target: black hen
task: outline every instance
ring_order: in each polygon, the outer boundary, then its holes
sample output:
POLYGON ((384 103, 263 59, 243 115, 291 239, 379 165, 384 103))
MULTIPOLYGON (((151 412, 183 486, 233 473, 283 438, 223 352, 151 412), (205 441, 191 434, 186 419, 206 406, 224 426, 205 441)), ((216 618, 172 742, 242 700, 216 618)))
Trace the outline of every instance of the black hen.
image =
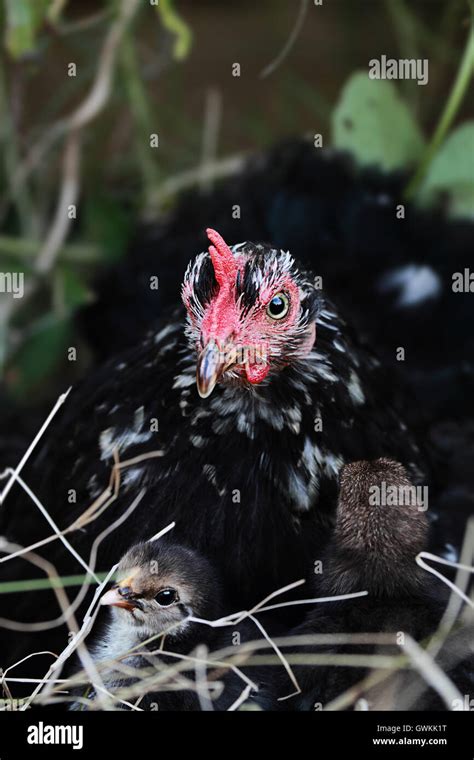
POLYGON ((142 332, 154 323, 172 301, 191 251, 199 248, 203 241, 203 219, 233 240, 268 240, 281 249, 295 251, 302 264, 323 277, 325 295, 336 300, 352 326, 377 352, 383 364, 402 376, 416 401, 404 407, 405 420, 431 448, 435 486, 444 492, 431 548, 453 558, 459 548, 466 515, 474 513, 474 497, 471 481, 474 459, 469 426, 474 418, 474 343, 470 326, 474 318, 472 292, 453 292, 453 274, 473 270, 474 226, 471 220, 448 220, 441 206, 423 211, 403 196, 409 177, 372 170, 357 171, 349 156, 317 149, 309 142, 292 139, 253 159, 236 175, 225 180, 209 193, 190 192, 182 196, 169 217, 140 231, 127 259, 104 277, 96 303, 83 314, 83 327, 98 356, 103 358, 140 339, 142 332), (149 287, 151 277, 159 276, 160 286, 158 293, 149 287), (402 219, 397 211, 402 205, 405 212, 402 219))
MULTIPOLYGON (((106 536, 99 548, 99 569, 107 569, 134 543, 149 538, 174 519, 176 540, 199 549, 220 567, 233 604, 252 604, 266 593, 306 575, 325 540, 335 508, 339 473, 343 464, 362 457, 394 456, 418 474, 423 459, 399 412, 389 379, 375 358, 362 347, 336 309, 314 285, 314 277, 299 271, 289 253, 250 243, 235 245, 231 252, 219 236, 210 231, 214 245, 189 265, 182 292, 188 315, 180 308, 137 346, 106 365, 71 392, 64 407, 47 432, 45 444, 35 453, 27 480, 62 529, 72 524, 106 488, 115 460, 130 462, 121 467, 118 499, 96 519, 70 535, 71 544, 86 558, 96 537, 126 511, 140 489, 145 489, 144 497, 122 527, 106 536), (196 390, 196 365, 200 393, 211 398, 200 398, 196 390)), ((3 507, 1 532, 22 545, 46 536, 51 529, 26 498, 11 494, 3 507)), ((78 572, 77 561, 58 542, 45 550, 63 574, 78 572)), ((30 601, 24 603, 24 616, 39 615, 30 601)))
POLYGON ((209 193, 190 192, 181 197, 170 218, 141 230, 125 262, 107 273, 98 289, 98 301, 83 314, 83 325, 91 344, 102 358, 133 344, 173 300, 191 251, 203 245, 203 220, 220 230, 227 239, 271 241, 276 247, 297 252, 301 263, 324 277, 325 292, 345 308, 359 332, 363 332, 391 365, 395 364, 395 347, 404 346, 407 360, 399 363, 425 410, 434 415, 466 413, 466 403, 472 414, 474 408, 469 400, 474 396, 474 343, 469 326, 474 316, 470 292, 453 293, 452 274, 473 267, 474 229, 472 222, 446 219, 442 208, 422 211, 403 197, 408 177, 371 170, 357 171, 348 156, 315 149, 311 142, 290 140, 250 160, 240 173, 224 181, 209 193), (151 276, 160 276, 160 293, 149 290, 151 276), (404 205, 404 219, 397 216, 398 205, 404 205))

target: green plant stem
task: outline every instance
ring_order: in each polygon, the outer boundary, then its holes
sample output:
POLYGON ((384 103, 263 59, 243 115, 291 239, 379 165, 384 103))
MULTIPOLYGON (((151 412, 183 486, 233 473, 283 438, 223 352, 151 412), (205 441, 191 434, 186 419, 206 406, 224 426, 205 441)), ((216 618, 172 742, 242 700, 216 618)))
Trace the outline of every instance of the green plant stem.
MULTIPOLYGON (((92 584, 96 582, 91 576, 81 575, 74 575, 55 578, 39 578, 27 580, 9 581, 0 583, 0 594, 48 589, 61 587, 78 586, 85 584, 92 584)), ((107 576, 107 573, 96 573, 96 577, 100 580, 104 580, 107 576)))
POLYGON ((474 71, 474 24, 471 19, 469 34, 463 57, 451 92, 433 136, 428 146, 417 170, 405 190, 405 197, 408 201, 415 195, 421 184, 432 160, 445 137, 458 111, 474 71))
POLYGON ((161 18, 162 23, 165 29, 175 36, 174 48, 173 52, 175 59, 180 61, 186 58, 190 51, 192 40, 192 33, 190 28, 183 19, 177 13, 173 5, 172 0, 160 0, 156 8, 161 18))
MULTIPOLYGON (((38 242, 30 238, 19 238, 0 235, 0 254, 14 258, 31 260, 33 264, 38 251, 38 242)), ((73 243, 63 246, 60 252, 59 260, 83 265, 100 262, 102 258, 102 253, 100 247, 92 244, 84 244, 73 243)))

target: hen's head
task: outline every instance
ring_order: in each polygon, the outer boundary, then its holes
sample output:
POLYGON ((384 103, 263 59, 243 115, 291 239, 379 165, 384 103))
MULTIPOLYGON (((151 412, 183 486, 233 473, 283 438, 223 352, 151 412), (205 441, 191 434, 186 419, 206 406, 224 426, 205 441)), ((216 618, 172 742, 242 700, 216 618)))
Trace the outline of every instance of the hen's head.
POLYGON ((313 284, 299 272, 290 254, 261 244, 243 243, 230 248, 216 231, 208 229, 207 234, 211 243, 208 252, 202 253, 187 267, 181 295, 188 314, 188 339, 197 352, 197 383, 199 394, 204 398, 210 394, 217 382, 250 386, 261 383, 271 373, 275 373, 306 356, 314 344, 316 319, 319 309, 319 295, 313 284))

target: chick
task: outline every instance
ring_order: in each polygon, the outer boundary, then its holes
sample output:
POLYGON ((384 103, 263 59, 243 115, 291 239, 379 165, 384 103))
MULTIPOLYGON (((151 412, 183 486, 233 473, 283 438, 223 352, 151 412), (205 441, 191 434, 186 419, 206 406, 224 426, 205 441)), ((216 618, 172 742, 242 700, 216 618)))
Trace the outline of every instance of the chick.
MULTIPOLYGON (((367 644, 347 644, 309 645, 296 649, 300 653, 333 655, 335 663, 338 655, 401 655, 407 636, 421 643, 436 631, 447 602, 446 586, 416 564, 416 555, 426 548, 428 530, 427 509, 427 493, 413 487, 402 465, 389 459, 379 459, 373 462, 361 461, 343 467, 334 533, 323 558, 320 579, 316 584, 316 596, 330 596, 367 590, 367 596, 316 605, 307 616, 306 621, 292 631, 293 635, 330 634, 369 634, 367 644), (393 646, 377 645, 370 641, 370 634, 393 633, 393 646)), ((333 664, 296 667, 295 671, 302 693, 277 704, 281 710, 317 710, 359 683, 370 671, 365 667, 344 667, 333 664)), ((423 684, 423 679, 412 670, 398 670, 378 685, 358 692, 368 709, 430 709, 444 707, 438 696, 423 684)), ((472 690, 473 683, 466 660, 468 646, 464 651, 464 660, 449 674, 462 684, 459 688, 472 690)), ((280 681, 275 692, 279 699, 289 693, 287 685, 280 681)))
POLYGON ((383 598, 405 596, 420 591, 426 580, 426 573, 415 564, 416 555, 426 547, 428 538, 428 489, 413 486, 402 464, 386 458, 373 461, 360 461, 345 466, 342 470, 335 526, 331 541, 325 555, 320 585, 322 591, 334 594, 342 594, 365 589, 372 595, 383 598))
MULTIPOLYGON (((192 549, 160 540, 135 545, 124 555, 117 569, 117 582, 101 597, 101 605, 107 608, 107 618, 89 650, 106 690, 116 696, 115 708, 126 708, 135 703, 142 709, 166 711, 200 710, 206 702, 209 709, 227 710, 248 685, 241 677, 226 667, 210 667, 205 671, 209 689, 203 700, 198 697, 195 661, 190 659, 188 669, 182 670, 183 656, 195 657, 197 645, 205 645, 211 652, 256 636, 247 624, 216 629, 196 620, 216 620, 222 613, 222 589, 215 570, 206 559, 192 549), (168 673, 158 689, 156 681, 168 666, 168 673), (180 668, 179 673, 170 675, 175 665, 180 668), (217 682, 224 683, 223 691, 217 682)), ((87 709, 90 705, 84 699, 96 701, 98 694, 88 686, 73 691, 84 698, 73 703, 71 709, 87 709)))

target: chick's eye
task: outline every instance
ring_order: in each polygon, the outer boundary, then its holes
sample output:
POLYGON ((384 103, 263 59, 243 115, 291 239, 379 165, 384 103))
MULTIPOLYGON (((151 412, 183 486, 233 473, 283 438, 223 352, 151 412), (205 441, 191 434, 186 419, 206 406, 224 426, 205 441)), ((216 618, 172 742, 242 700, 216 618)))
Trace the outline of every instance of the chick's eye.
POLYGON ((177 602, 179 598, 177 593, 175 589, 167 588, 162 590, 157 594, 155 598, 158 604, 163 607, 169 606, 177 602))
POLYGON ((288 313, 289 307, 289 300, 287 296, 283 293, 278 293, 273 296, 267 307, 267 313, 271 318, 276 320, 281 319, 288 313))

